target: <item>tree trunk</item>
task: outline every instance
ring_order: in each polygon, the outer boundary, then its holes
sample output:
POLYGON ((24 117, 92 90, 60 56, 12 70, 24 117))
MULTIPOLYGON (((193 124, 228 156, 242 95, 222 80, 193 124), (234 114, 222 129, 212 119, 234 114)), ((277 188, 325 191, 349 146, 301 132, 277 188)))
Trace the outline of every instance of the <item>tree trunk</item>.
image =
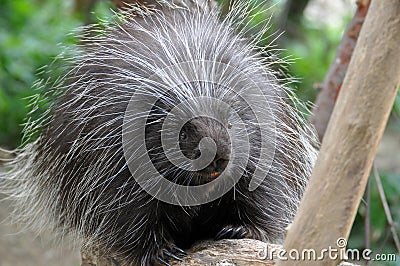
MULTIPOLYGON (((284 246, 285 250, 312 248, 318 251, 329 247, 338 248, 336 241, 340 238, 347 239, 361 199, 378 145, 381 138, 395 98, 400 80, 400 0, 372 0, 368 13, 346 75, 343 86, 328 126, 317 162, 301 203, 293 224, 289 227, 284 246)), ((320 265, 336 265, 340 259, 331 260, 326 255, 323 261, 313 262, 320 265)), ((280 261, 278 265, 293 265, 293 261, 280 261)), ((309 265, 311 261, 302 262, 309 265)))

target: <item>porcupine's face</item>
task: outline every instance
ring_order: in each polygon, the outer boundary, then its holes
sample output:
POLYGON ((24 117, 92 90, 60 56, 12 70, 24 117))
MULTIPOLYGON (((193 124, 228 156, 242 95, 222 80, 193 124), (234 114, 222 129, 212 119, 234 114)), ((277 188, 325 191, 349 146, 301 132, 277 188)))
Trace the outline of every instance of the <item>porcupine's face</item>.
POLYGON ((210 181, 220 175, 227 167, 230 157, 230 141, 227 129, 230 125, 224 125, 220 122, 214 119, 206 117, 197 117, 185 123, 179 133, 179 146, 181 151, 187 159, 193 160, 195 168, 201 168, 197 171, 191 174, 193 179, 194 183, 198 184, 210 181), (201 157, 201 151, 199 145, 201 140, 206 137, 210 137, 216 146, 216 153, 213 160, 207 166, 202 168, 196 164, 195 160, 201 157))
POLYGON ((180 127, 175 128, 172 132, 163 132, 167 135, 178 135, 177 142, 180 151, 187 160, 192 168, 197 170, 186 170, 171 162, 165 155, 166 150, 162 145, 161 137, 162 125, 164 121, 164 117, 158 120, 148 119, 146 127, 146 144, 149 156, 153 164, 160 174, 169 180, 182 185, 200 185, 209 182, 218 177, 226 170, 230 160, 231 154, 231 145, 228 131, 231 126, 227 122, 223 123, 212 118, 208 117, 196 117, 189 120, 180 127), (215 149, 215 155, 205 167, 201 159, 202 152, 207 153, 213 149, 215 149), (200 148, 200 143, 205 137, 214 143, 213 147, 204 146, 200 148))
POLYGON ((191 105, 183 107, 182 116, 175 116, 172 120, 176 123, 176 127, 169 128, 164 126, 166 118, 170 114, 172 109, 177 107, 181 102, 168 101, 176 97, 161 97, 154 106, 147 120, 146 131, 146 147, 152 164, 163 177, 178 184, 185 185, 202 185, 220 177, 244 176, 248 182, 255 169, 259 155, 260 138, 259 125, 255 121, 254 114, 244 101, 237 97, 224 99, 227 102, 235 102, 238 108, 237 113, 240 121, 232 119, 231 114, 217 104, 191 105), (178 145, 180 151, 186 159, 186 163, 196 170, 187 170, 171 161, 171 157, 167 157, 166 153, 175 157, 175 152, 169 151, 162 139, 162 134, 173 139, 172 141, 178 145), (252 155, 248 158, 242 143, 247 143, 251 142, 249 153, 252 155), (196 115, 189 111, 194 109, 210 115, 196 115), (208 147, 206 142, 200 143, 206 138, 213 144, 208 147), (236 130, 241 122, 242 130, 236 130), (198 160, 204 154, 205 160, 198 160), (209 151, 214 149, 215 154, 209 151), (232 150, 235 145, 236 149, 232 150))

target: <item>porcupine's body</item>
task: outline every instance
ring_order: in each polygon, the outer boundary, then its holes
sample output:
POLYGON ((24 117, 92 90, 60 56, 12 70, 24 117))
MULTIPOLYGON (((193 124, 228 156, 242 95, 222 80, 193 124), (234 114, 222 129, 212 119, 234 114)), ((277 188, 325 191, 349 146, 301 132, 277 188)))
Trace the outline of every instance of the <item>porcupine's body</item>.
MULTIPOLYGON (((182 248, 186 248, 199 239, 216 238, 240 238, 244 237, 277 242, 283 238, 285 229, 293 217, 316 157, 315 136, 306 123, 288 103, 287 91, 277 83, 272 72, 265 64, 253 42, 246 40, 236 26, 234 15, 230 14, 226 20, 220 20, 217 10, 205 5, 192 8, 172 7, 167 5, 159 12, 127 17, 116 25, 109 26, 101 35, 83 41, 80 54, 76 56, 74 66, 58 89, 64 91, 58 98, 45 122, 39 139, 25 148, 14 162, 14 168, 6 179, 6 192, 16 199, 17 213, 21 219, 37 227, 50 227, 64 234, 72 233, 87 248, 95 247, 132 265, 149 265, 164 263, 182 248), (233 188, 217 200, 196 206, 179 206, 162 202, 145 192, 132 176, 123 148, 123 126, 127 107, 134 93, 139 92, 155 95, 160 99, 146 118, 146 146, 152 163, 164 177, 180 184, 197 185, 207 183, 226 170, 228 174, 243 170, 242 177, 233 188), (195 159, 198 141, 206 135, 216 141, 217 153, 213 162, 205 170, 189 173, 176 168, 164 156, 160 136, 161 126, 166 113, 182 101, 194 99, 201 96, 214 97, 229 104, 243 120, 247 131, 232 134, 240 147, 242 134, 249 136, 250 158, 245 164, 238 163, 242 150, 233 145, 228 137, 230 115, 213 106, 192 105, 193 109, 204 107, 206 112, 221 117, 221 123, 203 116, 192 119, 178 132, 180 149, 187 158, 195 159), (233 68, 256 83, 267 98, 271 111, 267 114, 253 112, 246 108, 246 96, 257 102, 258 98, 246 90, 251 86, 232 72, 214 68, 218 63, 233 68), (261 166, 260 146, 263 141, 271 143, 275 148, 271 165, 261 166), (256 116, 264 116, 274 119, 275 136, 263 136, 259 128, 267 125, 257 123, 256 116), (255 191, 249 191, 248 186, 256 167, 266 168, 267 175, 255 191), (226 88, 232 88, 236 93, 232 93, 226 88)), ((148 166, 141 165, 135 170, 152 182, 153 176, 146 176, 148 166)), ((133 138, 130 145, 139 147, 142 143, 133 138)), ((258 105, 265 105, 261 96, 258 105)))

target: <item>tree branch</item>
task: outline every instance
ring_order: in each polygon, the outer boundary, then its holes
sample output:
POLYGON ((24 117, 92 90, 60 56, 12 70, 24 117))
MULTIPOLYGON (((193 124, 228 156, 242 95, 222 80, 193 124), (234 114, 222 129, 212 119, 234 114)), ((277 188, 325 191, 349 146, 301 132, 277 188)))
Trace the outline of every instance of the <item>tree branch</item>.
MULTIPOLYGON (((194 266, 215 265, 224 265, 229 266, 233 265, 238 266, 266 266, 275 265, 274 261, 268 258, 267 255, 272 254, 276 254, 283 247, 279 245, 269 244, 260 241, 248 239, 239 239, 237 240, 203 241, 196 244, 189 250, 187 251, 188 255, 184 257, 182 262, 170 262, 171 266, 186 265, 194 266)), ((106 259, 97 252, 86 253, 82 251, 82 266, 111 266, 126 265, 122 262, 111 258, 106 259)))

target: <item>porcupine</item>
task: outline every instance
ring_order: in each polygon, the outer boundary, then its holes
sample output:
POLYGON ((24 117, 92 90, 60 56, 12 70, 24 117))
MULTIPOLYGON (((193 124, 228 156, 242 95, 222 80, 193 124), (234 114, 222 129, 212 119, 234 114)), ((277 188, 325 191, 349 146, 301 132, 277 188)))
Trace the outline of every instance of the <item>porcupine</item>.
MULTIPOLYGON (((37 140, 21 149, 15 161, 11 163, 12 169, 3 179, 5 192, 15 201, 17 217, 35 228, 51 228, 62 234, 71 234, 80 241, 83 248, 95 248, 130 265, 168 265, 168 260, 178 259, 184 249, 201 239, 250 238, 264 241, 279 242, 284 238, 285 230, 295 213, 317 154, 317 141, 312 128, 291 103, 292 98, 290 90, 280 83, 271 67, 271 60, 264 57, 265 51, 257 47, 257 43, 262 37, 262 33, 248 37, 246 30, 240 26, 248 6, 238 5, 223 18, 219 15, 219 9, 209 2, 191 1, 178 1, 177 5, 163 2, 152 9, 137 7, 126 11, 118 21, 106 26, 99 34, 82 39, 70 70, 55 88, 56 100, 40 123, 41 133, 37 140), (241 173, 240 180, 222 196, 209 202, 193 206, 175 205, 164 202, 146 192, 133 176, 133 171, 149 181, 150 186, 155 185, 154 176, 147 173, 150 165, 136 165, 136 169, 130 169, 123 145, 123 133, 124 121, 145 118, 144 141, 151 163, 163 177, 178 184, 192 186, 205 184, 217 178, 228 178, 235 173, 241 173), (180 150, 188 159, 195 160, 204 150, 199 149, 200 140, 207 137, 215 142, 215 154, 208 166, 192 172, 172 163, 166 156, 161 136, 163 122, 174 107, 183 103, 184 109, 181 115, 190 117, 171 135, 177 135, 180 150), (148 113, 126 113, 130 102, 141 96, 157 96, 148 113), (257 168, 264 169, 266 175, 254 191, 248 190, 251 180, 257 168), (271 162, 265 166, 261 151, 262 141, 274 147, 270 152, 271 162), (231 106, 228 112, 212 103, 198 101, 203 96, 220 100, 231 106), (230 133, 236 122, 232 117, 234 110, 243 123, 244 129, 230 133), (242 139, 245 135, 249 144, 248 157, 243 156, 242 139), (261 90, 263 96, 252 94, 250 80, 261 90), (260 109, 252 110, 246 101, 249 97, 260 109), (273 121, 268 125, 256 120, 259 116, 273 121), (271 126, 273 136, 263 133, 262 129, 271 126)), ((128 141, 133 148, 143 147, 143 143, 134 137, 128 141)), ((32 134, 34 126, 28 127, 27 135, 32 134)))

